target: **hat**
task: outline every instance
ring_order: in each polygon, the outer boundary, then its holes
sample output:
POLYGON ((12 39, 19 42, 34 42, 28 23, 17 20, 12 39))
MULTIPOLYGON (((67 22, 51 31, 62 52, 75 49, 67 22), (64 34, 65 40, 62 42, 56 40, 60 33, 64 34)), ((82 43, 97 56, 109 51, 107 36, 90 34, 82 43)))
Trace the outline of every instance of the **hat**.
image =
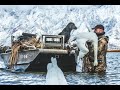
POLYGON ((99 28, 99 29, 103 29, 104 31, 104 26, 100 24, 98 25, 97 25, 93 28, 91 29, 95 29, 95 30, 99 28))

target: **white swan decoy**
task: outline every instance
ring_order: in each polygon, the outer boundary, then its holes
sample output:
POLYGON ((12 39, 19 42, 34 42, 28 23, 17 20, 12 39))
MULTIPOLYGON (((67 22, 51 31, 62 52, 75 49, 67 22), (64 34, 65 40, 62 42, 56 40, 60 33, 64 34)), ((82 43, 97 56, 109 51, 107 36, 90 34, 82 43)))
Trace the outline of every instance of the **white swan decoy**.
POLYGON ((55 70, 52 65, 52 63, 48 63, 47 68, 46 83, 46 85, 59 85, 58 78, 56 74, 55 70))
POLYGON ((58 67, 56 58, 51 57, 51 62, 53 63, 48 63, 47 68, 46 82, 46 85, 68 85, 64 75, 61 69, 58 67))

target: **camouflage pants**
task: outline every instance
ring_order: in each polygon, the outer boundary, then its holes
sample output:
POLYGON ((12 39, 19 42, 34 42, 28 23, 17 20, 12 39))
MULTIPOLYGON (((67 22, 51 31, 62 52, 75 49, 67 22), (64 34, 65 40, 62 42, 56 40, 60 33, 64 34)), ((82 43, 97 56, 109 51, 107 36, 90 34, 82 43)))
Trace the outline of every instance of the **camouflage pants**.
POLYGON ((89 73, 94 72, 92 73, 97 72, 99 73, 100 72, 105 72, 106 70, 106 61, 103 60, 105 59, 99 60, 98 61, 98 66, 94 67, 93 65, 93 61, 91 61, 87 55, 84 57, 83 63, 82 72, 87 72, 85 73, 91 72, 89 73))

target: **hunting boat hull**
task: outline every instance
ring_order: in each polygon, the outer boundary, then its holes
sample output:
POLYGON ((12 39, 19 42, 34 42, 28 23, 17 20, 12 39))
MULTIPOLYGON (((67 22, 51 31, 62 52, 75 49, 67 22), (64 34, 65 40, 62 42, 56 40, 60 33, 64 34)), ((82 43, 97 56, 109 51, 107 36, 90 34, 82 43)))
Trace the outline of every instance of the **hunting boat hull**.
MULTIPOLYGON (((11 71, 35 71, 46 72, 47 70, 47 64, 51 61, 51 57, 56 57, 58 64, 59 67, 65 72, 72 71, 76 71, 75 55, 76 54, 72 53, 71 54, 66 50, 49 49, 48 49, 36 49, 32 50, 25 50, 18 53, 18 57, 16 65, 13 66, 15 67, 11 70, 10 68, 11 71)), ((1 55, 7 70, 7 68, 9 64, 9 60, 11 53, 12 52, 7 52, 9 53, 1 53, 1 55)))

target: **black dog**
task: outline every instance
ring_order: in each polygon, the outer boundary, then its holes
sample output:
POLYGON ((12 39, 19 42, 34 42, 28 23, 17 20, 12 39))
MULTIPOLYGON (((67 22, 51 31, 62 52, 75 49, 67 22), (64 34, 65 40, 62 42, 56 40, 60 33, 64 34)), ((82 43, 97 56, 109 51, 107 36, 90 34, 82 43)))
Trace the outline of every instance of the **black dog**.
POLYGON ((70 37, 70 34, 73 29, 77 29, 77 28, 73 22, 71 22, 62 30, 63 31, 58 34, 59 35, 64 35, 65 37, 65 43, 67 43, 70 37))

